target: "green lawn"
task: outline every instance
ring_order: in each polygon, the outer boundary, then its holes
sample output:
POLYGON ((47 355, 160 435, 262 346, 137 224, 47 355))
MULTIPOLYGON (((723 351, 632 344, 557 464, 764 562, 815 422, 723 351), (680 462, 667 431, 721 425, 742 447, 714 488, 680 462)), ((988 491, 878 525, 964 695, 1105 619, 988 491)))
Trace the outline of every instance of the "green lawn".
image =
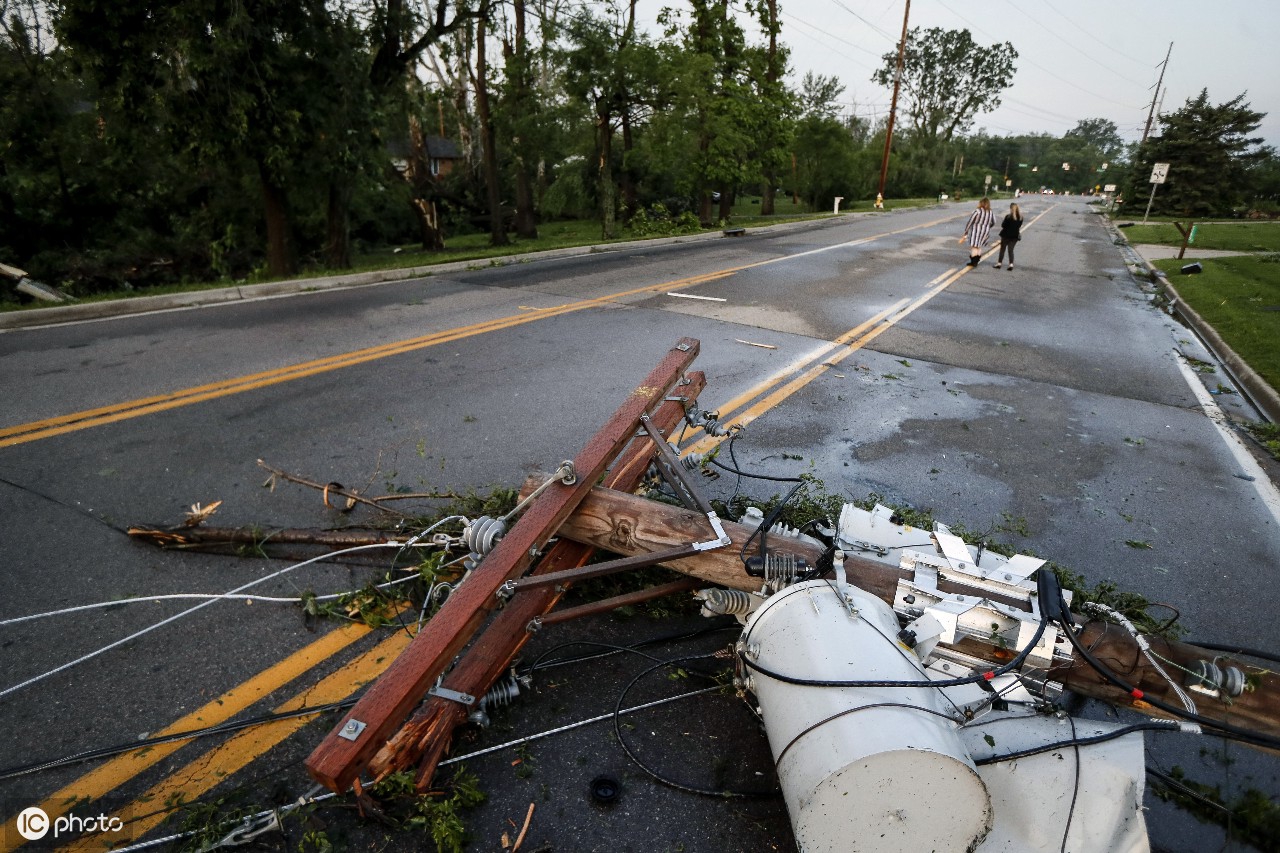
MULTIPOLYGON (((1196 225, 1196 241, 1188 246, 1187 253, 1189 257, 1196 249, 1203 249, 1248 252, 1280 252, 1280 222, 1250 222, 1210 222, 1196 225)), ((1183 238, 1172 221, 1139 224, 1119 229, 1131 244, 1159 244, 1180 246, 1183 238)), ((1185 229, 1190 220, 1181 220, 1185 229)))
POLYGON ((1234 351, 1274 388, 1280 388, 1280 255, 1247 256, 1196 259, 1190 248, 1185 259, 1154 260, 1153 264, 1166 273, 1182 298, 1215 330, 1234 351), (1199 260, 1204 272, 1194 275, 1181 275, 1180 268, 1194 259, 1199 260))

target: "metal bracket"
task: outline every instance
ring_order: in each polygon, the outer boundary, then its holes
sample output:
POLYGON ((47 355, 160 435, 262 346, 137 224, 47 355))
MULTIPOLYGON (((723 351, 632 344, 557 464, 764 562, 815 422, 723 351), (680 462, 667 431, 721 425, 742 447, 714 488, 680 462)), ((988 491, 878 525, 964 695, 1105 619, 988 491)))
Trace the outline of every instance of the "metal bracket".
POLYGON ((367 723, 352 718, 338 733, 338 736, 349 741, 356 741, 367 726, 367 723))
POLYGON ((457 702, 465 706, 472 706, 476 701, 474 696, 470 694, 445 688, 437 685, 433 687, 428 691, 429 695, 436 696, 451 701, 457 702))

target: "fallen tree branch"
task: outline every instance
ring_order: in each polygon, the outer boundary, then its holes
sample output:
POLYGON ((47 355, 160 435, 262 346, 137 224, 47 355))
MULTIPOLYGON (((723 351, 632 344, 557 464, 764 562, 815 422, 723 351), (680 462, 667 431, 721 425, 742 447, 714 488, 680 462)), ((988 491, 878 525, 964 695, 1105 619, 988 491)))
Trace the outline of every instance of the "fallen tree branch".
POLYGON ((275 477, 320 491, 326 507, 337 508, 347 513, 357 504, 362 504, 409 519, 410 514, 384 506, 384 502, 411 499, 444 499, 455 500, 460 499, 460 495, 451 492, 384 495, 372 498, 366 497, 353 489, 348 489, 336 482, 320 483, 289 473, 268 464, 260 458, 256 463, 275 477), (330 495, 346 499, 346 507, 336 507, 329 501, 330 495))

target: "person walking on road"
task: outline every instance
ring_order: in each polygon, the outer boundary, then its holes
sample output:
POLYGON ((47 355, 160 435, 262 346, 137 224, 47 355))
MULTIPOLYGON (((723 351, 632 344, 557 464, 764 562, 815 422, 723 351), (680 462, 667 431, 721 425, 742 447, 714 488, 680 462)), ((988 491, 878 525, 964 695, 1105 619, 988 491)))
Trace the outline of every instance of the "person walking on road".
POLYGON ((993 266, 1000 269, 1007 249, 1009 259, 1008 269, 1012 270, 1014 266, 1014 248, 1016 243, 1020 238, 1020 229, 1022 225, 1022 218, 1019 207, 1016 203, 1011 203, 1010 208, 1010 213, 1003 218, 999 234, 1000 242, 998 261, 993 266))
POLYGON ((983 248, 988 241, 991 229, 995 223, 995 217, 988 198, 983 197, 967 222, 964 233, 959 242, 963 244, 968 240, 970 256, 968 266, 976 267, 980 260, 983 248))

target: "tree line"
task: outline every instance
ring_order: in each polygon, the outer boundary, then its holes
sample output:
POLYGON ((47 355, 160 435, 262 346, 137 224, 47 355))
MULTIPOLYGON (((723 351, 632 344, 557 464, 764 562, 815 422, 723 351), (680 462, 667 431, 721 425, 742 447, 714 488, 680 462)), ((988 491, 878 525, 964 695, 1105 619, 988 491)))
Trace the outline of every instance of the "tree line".
MULTIPOLYGON (((596 221, 605 239, 629 229, 704 227, 729 219, 736 200, 751 195, 765 216, 791 209, 830 209, 832 196, 866 200, 877 193, 887 127, 843 113, 841 81, 811 74, 792 81, 777 0, 748 0, 737 13, 728 0, 673 0, 653 34, 638 24, 636 0, 172 0, 0 0, 0 261, 79 294, 170 281, 286 277, 305 269, 345 270, 371 249, 417 242, 427 251, 442 249, 450 235, 483 230, 494 244, 537 237, 540 224, 565 217, 596 221)), ((888 52, 870 82, 901 85, 900 128, 894 133, 885 194, 906 197, 1048 187, 1080 193, 1119 183, 1130 201, 1142 194, 1140 170, 1161 156, 1213 169, 1212 192, 1188 168, 1174 167, 1162 204, 1228 210, 1254 198, 1269 175, 1274 199, 1275 154, 1248 136, 1262 118, 1240 99, 1216 107, 1203 98, 1172 114, 1164 134, 1135 152, 1105 119, 1085 119, 1065 135, 992 136, 971 130, 977 116, 995 108, 1017 70, 1012 44, 978 45, 966 30, 911 29, 902 56, 888 52), (1222 143, 1209 160, 1188 145, 1222 143)))

